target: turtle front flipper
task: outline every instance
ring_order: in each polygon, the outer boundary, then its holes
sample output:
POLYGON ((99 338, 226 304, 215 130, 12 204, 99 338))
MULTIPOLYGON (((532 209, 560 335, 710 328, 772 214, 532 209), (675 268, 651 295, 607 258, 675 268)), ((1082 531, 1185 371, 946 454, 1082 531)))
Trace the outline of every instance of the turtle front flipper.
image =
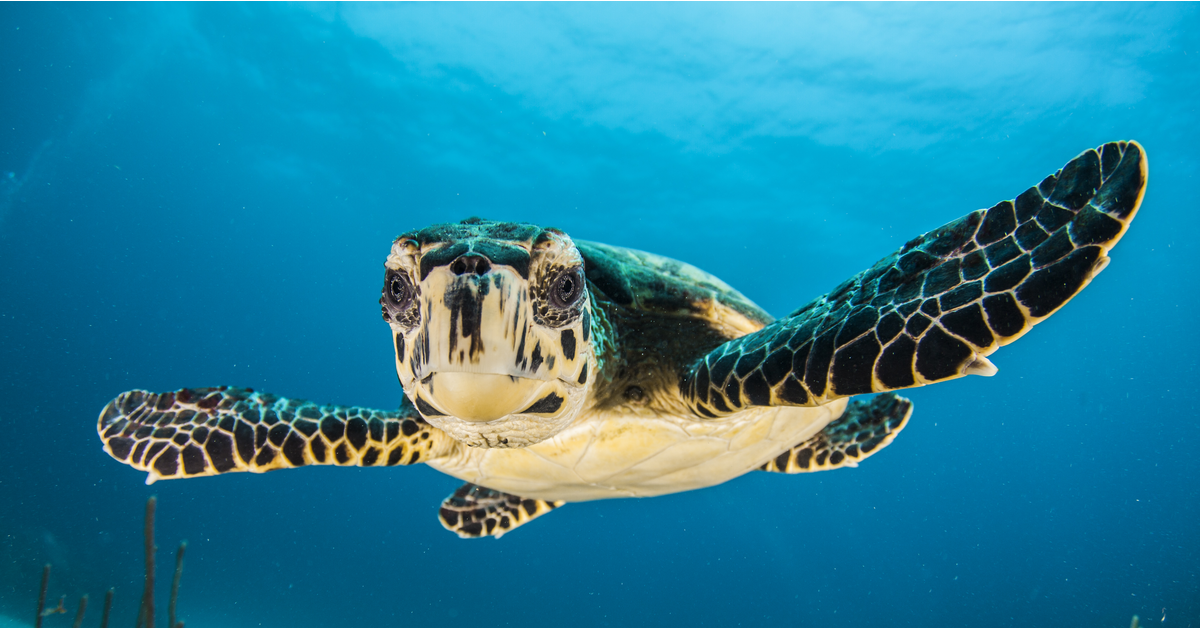
POLYGON ((725 343, 704 356, 682 380, 680 389, 698 415, 713 418, 729 415, 749 406, 818 405, 851 395, 920 386, 972 374, 991 376, 997 368, 984 357, 1018 338, 1070 300, 1108 264, 1108 250, 1122 237, 1141 204, 1147 179, 1147 164, 1142 147, 1135 142, 1114 142, 1087 151, 1015 199, 973 213, 919 237, 810 304, 752 334, 725 343))
POLYGON ((148 474, 147 485, 159 479, 188 478, 234 472, 260 472, 308 465, 383 466, 415 464, 448 453, 453 442, 439 430, 425 422, 408 401, 394 411, 317 404, 307 401, 283 398, 246 389, 221 387, 181 390, 159 394, 138 390, 126 392, 113 399, 99 415, 98 430, 106 452, 116 459, 148 474))
POLYGON ((524 498, 473 484, 467 483, 444 501, 439 511, 439 520, 445 528, 458 534, 460 538, 475 538, 489 536, 499 538, 504 534, 566 503, 562 501, 551 501, 524 498))
POLYGON ((844 467, 856 467, 858 463, 887 446, 906 425, 914 408, 908 399, 892 394, 884 394, 868 399, 858 399, 850 402, 842 416, 828 425, 820 432, 764 464, 760 469, 770 472, 796 473, 821 471, 844 467))

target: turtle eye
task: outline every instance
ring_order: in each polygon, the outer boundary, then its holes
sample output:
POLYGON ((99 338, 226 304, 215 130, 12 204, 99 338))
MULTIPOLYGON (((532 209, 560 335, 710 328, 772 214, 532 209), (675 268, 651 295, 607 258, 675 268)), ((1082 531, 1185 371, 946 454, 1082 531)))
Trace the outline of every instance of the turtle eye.
POLYGON ((552 282, 550 292, 550 301, 553 306, 560 309, 565 309, 574 306, 583 295, 584 283, 582 269, 578 267, 561 271, 552 282))
POLYGON ((413 288, 405 274, 401 272, 389 271, 385 279, 384 296, 389 304, 398 309, 402 309, 410 303, 414 294, 413 288))

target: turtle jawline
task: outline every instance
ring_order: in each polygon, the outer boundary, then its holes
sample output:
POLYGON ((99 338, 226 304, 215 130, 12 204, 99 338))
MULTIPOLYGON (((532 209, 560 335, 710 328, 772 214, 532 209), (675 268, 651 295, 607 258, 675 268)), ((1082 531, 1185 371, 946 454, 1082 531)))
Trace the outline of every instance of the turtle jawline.
POLYGON ((552 382, 505 374, 494 374, 459 372, 435 372, 421 382, 419 386, 434 406, 450 415, 467 422, 490 422, 521 411, 527 408, 555 386, 552 382))

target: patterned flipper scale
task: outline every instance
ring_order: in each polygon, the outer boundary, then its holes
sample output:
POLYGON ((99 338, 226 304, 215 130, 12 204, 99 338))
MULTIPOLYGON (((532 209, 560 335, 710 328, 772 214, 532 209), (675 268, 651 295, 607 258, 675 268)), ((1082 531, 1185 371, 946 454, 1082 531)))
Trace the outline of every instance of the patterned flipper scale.
POLYGON ((795 312, 757 332, 723 344, 701 359, 680 383, 696 414, 711 418, 727 416, 749 406, 818 405, 846 396, 914 387, 972 374, 993 375, 996 368, 984 357, 1015 340, 1070 300, 1108 263, 1107 251, 1121 238, 1139 208, 1145 190, 1147 166, 1143 150, 1136 142, 1113 142, 1085 152, 1017 198, 968 215, 913 240, 888 257, 795 312))
POLYGON ((147 485, 159 479, 188 478, 234 472, 259 472, 317 464, 356 466, 384 466, 416 464, 443 453, 450 441, 442 432, 425 422, 406 400, 403 408, 393 411, 316 404, 308 401, 283 398, 246 389, 224 388, 185 389, 159 394, 138 390, 123 393, 109 403, 99 415, 98 428, 106 452, 119 461, 148 473, 147 485))
POLYGON ((439 511, 439 519, 445 528, 458 534, 460 538, 476 538, 488 536, 499 538, 504 534, 566 503, 565 502, 530 499, 467 483, 444 501, 439 511))
POLYGON ((763 465, 760 469, 770 472, 794 473, 823 471, 843 467, 856 467, 858 463, 890 444, 898 433, 905 427, 914 409, 909 400, 893 394, 884 394, 868 399, 858 399, 849 403, 843 415, 815 435, 763 465))

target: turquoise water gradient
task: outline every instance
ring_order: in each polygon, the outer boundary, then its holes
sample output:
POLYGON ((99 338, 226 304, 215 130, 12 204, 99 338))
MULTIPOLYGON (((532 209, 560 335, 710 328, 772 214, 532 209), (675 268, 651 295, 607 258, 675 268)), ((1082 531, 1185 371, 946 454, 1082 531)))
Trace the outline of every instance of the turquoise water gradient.
POLYGON ((159 497, 160 594, 170 586, 170 553, 180 538, 190 541, 179 612, 189 626, 690 625, 709 626, 1115 626, 1200 625, 1200 487, 1198 374, 1200 5, 1181 4, 582 4, 254 5, 2 3, 0 15, 0 615, 30 623, 42 564, 53 562, 50 597, 92 595, 87 623, 98 623, 103 590, 116 587, 114 619, 132 623, 141 589, 141 509, 150 493, 159 497), (1122 138, 1144 143, 1151 180, 1141 213, 1100 277, 1060 313, 993 357, 1000 373, 911 391, 916 414, 894 444, 858 468, 808 475, 751 474, 719 487, 658 498, 572 504, 499 540, 461 541, 438 525, 435 508, 459 483, 429 469, 311 469, 142 485, 143 476, 105 456, 93 428, 102 405, 123 390, 233 384, 326 402, 391 408, 399 399, 388 332, 376 305, 391 238, 411 228, 473 216, 551 224, 579 238, 648 250, 691 262, 723 278, 776 316, 788 313, 923 232, 1023 191, 1085 149, 1122 138))

